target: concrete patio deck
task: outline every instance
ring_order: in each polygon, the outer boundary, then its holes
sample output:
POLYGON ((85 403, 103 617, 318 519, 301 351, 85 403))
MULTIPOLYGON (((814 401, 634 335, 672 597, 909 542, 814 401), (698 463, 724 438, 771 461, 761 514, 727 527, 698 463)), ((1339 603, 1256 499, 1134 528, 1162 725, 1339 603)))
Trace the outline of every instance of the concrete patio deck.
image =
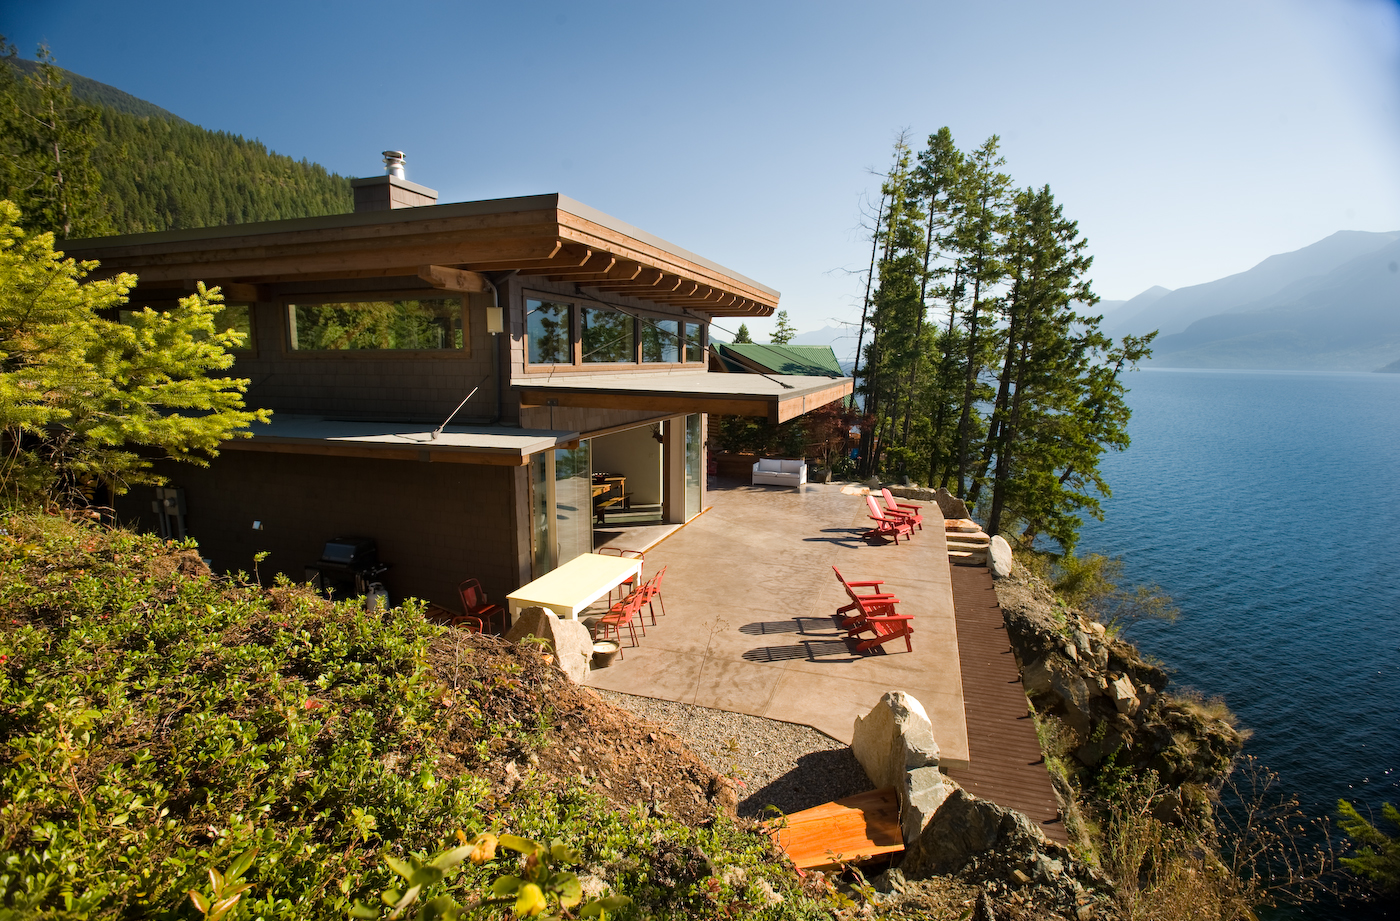
POLYGON ((867 714, 887 690, 904 690, 918 699, 928 712, 946 765, 965 768, 969 750, 952 590, 943 529, 935 506, 924 529, 900 544, 864 541, 868 510, 863 497, 843 494, 837 485, 809 484, 797 489, 721 483, 709 492, 710 509, 646 553, 645 576, 667 567, 662 589, 666 612, 633 649, 624 643, 622 660, 590 674, 590 683, 597 687, 812 726, 842 742, 850 743, 855 718, 867 714), (882 579, 900 599, 900 612, 915 615, 912 654, 900 639, 870 653, 854 654, 833 614, 847 600, 831 569, 834 564, 850 580, 882 579))

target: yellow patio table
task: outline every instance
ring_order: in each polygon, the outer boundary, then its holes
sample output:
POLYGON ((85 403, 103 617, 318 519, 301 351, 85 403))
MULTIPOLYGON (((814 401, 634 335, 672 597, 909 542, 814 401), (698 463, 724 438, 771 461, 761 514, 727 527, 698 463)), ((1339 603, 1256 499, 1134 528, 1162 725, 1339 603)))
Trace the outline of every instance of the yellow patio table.
POLYGON ((574 619, 591 604, 627 580, 639 576, 643 565, 640 559, 588 553, 579 556, 513 592, 507 598, 512 616, 527 607, 538 606, 549 609, 561 618, 574 619))

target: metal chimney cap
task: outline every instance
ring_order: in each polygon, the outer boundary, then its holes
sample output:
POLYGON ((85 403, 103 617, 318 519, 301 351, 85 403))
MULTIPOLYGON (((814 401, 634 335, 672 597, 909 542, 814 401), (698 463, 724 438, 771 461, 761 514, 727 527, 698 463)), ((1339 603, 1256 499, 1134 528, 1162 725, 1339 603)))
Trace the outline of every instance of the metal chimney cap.
POLYGON ((382 152, 387 175, 393 176, 401 179, 406 177, 404 168, 405 156, 402 151, 391 150, 387 150, 382 152))

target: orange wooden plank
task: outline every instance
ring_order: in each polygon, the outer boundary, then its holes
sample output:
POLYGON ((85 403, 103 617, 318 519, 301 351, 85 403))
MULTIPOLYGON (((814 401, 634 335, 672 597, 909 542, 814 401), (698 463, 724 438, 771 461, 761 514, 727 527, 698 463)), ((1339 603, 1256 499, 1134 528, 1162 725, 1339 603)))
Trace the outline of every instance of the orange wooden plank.
POLYGON ((769 830, 775 841, 799 869, 821 869, 836 866, 839 861, 852 862, 904 850, 900 827, 898 802, 893 788, 884 788, 831 802, 787 816, 782 826, 769 830))

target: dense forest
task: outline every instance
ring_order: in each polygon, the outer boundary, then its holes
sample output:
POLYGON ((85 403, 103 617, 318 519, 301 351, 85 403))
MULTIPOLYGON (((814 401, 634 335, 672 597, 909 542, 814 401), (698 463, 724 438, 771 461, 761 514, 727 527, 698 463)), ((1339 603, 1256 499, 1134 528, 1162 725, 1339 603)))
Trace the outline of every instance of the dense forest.
POLYGON ((855 379, 864 409, 856 465, 859 475, 901 476, 948 489, 978 508, 989 533, 1013 533, 1028 542, 1047 537, 1068 550, 1075 544, 1082 514, 1099 514, 1098 496, 1110 493, 1097 468, 1101 454, 1128 446, 1124 374, 1149 354, 1152 335, 1113 340, 1102 334, 1088 275, 1092 260, 1076 223, 1065 217, 1048 186, 1018 190, 1004 171, 995 135, 971 152, 959 150, 944 127, 917 154, 904 134, 897 140, 874 220, 868 280, 863 304, 855 379))
POLYGON ((21 60, 0 41, 0 197, 19 203, 29 228, 53 231, 58 239, 210 226, 348 212, 354 207, 349 180, 305 160, 298 161, 270 151, 260 142, 224 132, 206 130, 112 87, 61 70, 42 47, 35 62, 21 60))

